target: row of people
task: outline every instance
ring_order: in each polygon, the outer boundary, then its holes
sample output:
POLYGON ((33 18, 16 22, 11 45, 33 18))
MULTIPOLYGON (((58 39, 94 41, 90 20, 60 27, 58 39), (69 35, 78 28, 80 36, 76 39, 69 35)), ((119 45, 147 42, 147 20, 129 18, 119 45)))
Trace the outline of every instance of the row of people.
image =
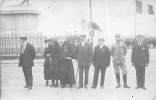
MULTIPOLYGON (((48 42, 48 47, 45 48, 44 55, 45 59, 44 66, 44 77, 46 81, 46 85, 48 86, 48 81, 51 80, 52 82, 52 87, 54 86, 58 86, 58 81, 60 81, 61 87, 64 87, 69 84, 70 87, 76 83, 73 64, 71 59, 76 59, 78 63, 79 83, 78 87, 76 88, 87 88, 88 86, 88 81, 89 69, 92 63, 94 67, 94 75, 92 88, 96 88, 97 86, 98 81, 99 71, 101 71, 101 81, 100 85, 102 89, 104 86, 104 82, 106 69, 110 66, 111 56, 113 60, 113 65, 115 72, 117 83, 116 89, 121 87, 120 78, 120 69, 122 70, 124 86, 124 88, 130 88, 127 83, 127 71, 125 63, 126 62, 125 58, 127 53, 127 50, 124 44, 121 40, 120 35, 116 35, 116 43, 112 45, 111 49, 107 48, 109 47, 105 45, 105 40, 101 37, 98 41, 98 45, 93 50, 93 46, 92 41, 84 36, 80 36, 80 43, 77 43, 74 45, 69 41, 64 42, 62 46, 54 39, 46 40, 47 44, 48 42)), ((137 36, 132 49, 131 61, 133 66, 135 66, 137 82, 137 86, 136 89, 140 88, 145 89, 145 67, 148 66, 149 62, 149 51, 147 45, 143 40, 143 38, 141 35, 137 36)), ((19 65, 22 66, 26 81, 26 88, 32 89, 32 72, 33 60, 35 56, 35 51, 33 47, 30 43, 26 42, 26 38, 25 37, 21 37, 22 44, 25 46, 24 51, 25 52, 21 52, 20 61, 19 65)), ((76 74, 76 78, 77 80, 77 76, 76 74)))

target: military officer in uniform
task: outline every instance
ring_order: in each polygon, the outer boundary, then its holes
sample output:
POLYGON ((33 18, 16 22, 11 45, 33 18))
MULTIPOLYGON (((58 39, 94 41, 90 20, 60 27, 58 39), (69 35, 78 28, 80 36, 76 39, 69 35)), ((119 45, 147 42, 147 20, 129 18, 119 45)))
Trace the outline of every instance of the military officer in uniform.
POLYGON ((28 42, 27 41, 27 37, 23 36, 24 37, 20 37, 21 43, 21 49, 19 61, 19 67, 22 66, 22 68, 24 75, 26 83, 26 86, 23 88, 28 88, 30 90, 32 89, 33 83, 32 68, 33 64, 34 65, 33 61, 36 55, 35 49, 34 49, 33 45, 28 42))
POLYGON ((125 63, 125 59, 127 51, 124 43, 122 42, 119 34, 118 34, 114 37, 116 38, 116 42, 113 46, 112 44, 111 50, 111 54, 113 59, 113 64, 116 76, 117 84, 116 88, 120 88, 121 87, 120 80, 120 68, 122 71, 124 84, 124 88, 130 88, 127 84, 127 71, 125 63))
POLYGON ((149 63, 149 50, 146 43, 143 39, 143 36, 142 35, 138 35, 137 37, 136 35, 136 41, 134 43, 132 50, 131 61, 133 66, 135 66, 136 74, 137 81, 137 85, 136 89, 140 88, 145 89, 146 89, 145 86, 145 67, 147 67, 149 63))

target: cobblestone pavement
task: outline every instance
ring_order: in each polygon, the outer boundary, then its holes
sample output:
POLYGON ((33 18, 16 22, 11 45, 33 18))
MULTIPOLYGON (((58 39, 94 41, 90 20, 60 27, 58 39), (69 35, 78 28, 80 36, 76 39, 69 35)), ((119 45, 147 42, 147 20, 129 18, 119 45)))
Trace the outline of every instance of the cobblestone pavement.
MULTIPOLYGON (((128 84, 133 88, 129 89, 123 89, 125 88, 115 89, 116 81, 114 71, 112 65, 106 70, 105 83, 104 89, 99 88, 95 89, 90 88, 93 80, 93 73, 94 69, 92 65, 90 68, 89 79, 89 88, 87 89, 65 88, 64 89, 60 88, 55 88, 47 87, 45 86, 45 82, 43 76, 43 60, 39 59, 35 61, 35 65, 33 68, 34 88, 30 91, 22 87, 25 85, 23 73, 21 68, 19 68, 17 64, 18 60, 2 60, 1 63, 1 87, 2 85, 1 92, 1 100, 81 100, 85 99, 90 100, 152 100, 156 100, 156 50, 150 50, 150 55, 151 55, 150 59, 150 63, 148 68, 146 68, 146 84, 147 90, 138 89, 138 90, 134 89, 136 86, 136 80, 135 71, 130 62, 130 57, 131 51, 129 50, 128 52, 126 66, 127 64, 128 76, 128 84), (155 99, 154 98, 155 95, 155 99)), ((75 72, 76 74, 77 68, 76 63, 74 63, 75 72)))

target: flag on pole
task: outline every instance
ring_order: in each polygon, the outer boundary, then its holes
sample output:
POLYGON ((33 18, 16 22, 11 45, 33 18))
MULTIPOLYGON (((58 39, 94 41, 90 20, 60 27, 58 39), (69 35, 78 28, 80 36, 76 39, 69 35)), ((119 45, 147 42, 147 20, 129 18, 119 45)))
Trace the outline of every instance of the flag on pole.
POLYGON ((136 13, 141 14, 142 14, 142 1, 136 0, 136 13))

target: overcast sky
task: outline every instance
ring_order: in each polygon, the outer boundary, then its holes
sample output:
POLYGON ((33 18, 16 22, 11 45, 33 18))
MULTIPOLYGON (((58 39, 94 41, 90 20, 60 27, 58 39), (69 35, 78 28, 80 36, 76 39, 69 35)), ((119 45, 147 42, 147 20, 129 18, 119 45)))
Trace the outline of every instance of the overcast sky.
MULTIPOLYGON (((156 20, 155 16, 150 17, 147 17, 147 11, 146 7, 143 8, 143 12, 142 16, 146 16, 141 19, 138 17, 136 23, 135 20, 135 0, 92 0, 92 5, 93 21, 97 23, 101 28, 103 32, 97 34, 102 34, 97 36, 99 36, 103 35, 104 37, 108 37, 108 39, 112 38, 115 34, 121 34, 125 36, 129 36, 134 35, 135 31, 137 30, 139 34, 141 33, 146 34, 147 33, 153 34, 153 32, 156 32, 155 28, 156 24, 156 20), (137 23, 137 29, 135 30, 136 25, 134 24, 137 23)), ((31 4, 38 9, 41 13, 39 17, 39 31, 44 32, 48 34, 52 32, 56 33, 60 33, 71 32, 77 31, 78 34, 82 32, 81 20, 89 21, 89 0, 30 0, 31 4)), ((6 1, 5 5, 14 4, 18 4, 23 0, 6 0, 6 1)), ((142 0, 147 4, 151 4, 155 6, 154 9, 156 12, 156 0, 142 0)))

